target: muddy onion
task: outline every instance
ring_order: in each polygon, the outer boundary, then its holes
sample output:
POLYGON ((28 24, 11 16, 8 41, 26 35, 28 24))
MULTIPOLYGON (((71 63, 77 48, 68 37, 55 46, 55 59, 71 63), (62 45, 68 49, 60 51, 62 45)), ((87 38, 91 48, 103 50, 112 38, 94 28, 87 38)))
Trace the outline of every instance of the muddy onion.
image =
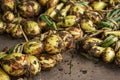
POLYGON ((47 4, 47 7, 52 7, 56 6, 59 2, 59 0, 49 0, 47 4))
POLYGON ((28 55, 28 63, 27 74, 25 75, 30 76, 31 76, 35 75, 41 71, 41 66, 39 62, 38 58, 34 57, 36 56, 28 55))
POLYGON ((105 49, 105 48, 98 46, 94 46, 89 50, 91 51, 88 51, 89 54, 95 57, 100 57, 105 49))
POLYGON ((33 21, 27 21, 24 26, 23 29, 26 35, 29 35, 27 36, 32 37, 40 34, 41 33, 41 29, 38 24, 37 22, 33 21))
POLYGON ((62 38, 66 48, 68 48, 68 49, 73 47, 74 45, 73 40, 73 36, 67 31, 61 31, 58 33, 61 38, 62 38))
POLYGON ((70 32, 70 33, 73 37, 74 40, 78 39, 83 38, 83 34, 84 34, 82 30, 80 28, 76 27, 72 27, 70 28, 66 31, 70 32))
POLYGON ((58 21, 57 26, 66 28, 69 27, 70 27, 76 24, 76 16, 72 15, 67 15, 69 16, 66 16, 62 19, 58 21))
POLYGON ((38 0, 38 1, 42 6, 46 6, 48 2, 48 0, 38 0))
POLYGON ((0 80, 10 80, 10 78, 8 74, 6 74, 0 67, 0 80))
POLYGON ((80 20, 82 21, 80 22, 82 30, 86 31, 84 32, 89 32, 96 31, 96 27, 95 29, 93 22, 91 20, 87 19, 82 19, 84 20, 80 20))
POLYGON ((120 50, 116 53, 115 60, 115 64, 119 66, 120 66, 120 50))
POLYGON ((70 14, 78 16, 77 17, 77 18, 80 17, 81 17, 81 14, 82 16, 87 8, 86 6, 80 4, 76 4, 75 6, 74 4, 70 10, 70 14))
POLYGON ((30 41, 26 43, 23 48, 23 52, 27 54, 33 55, 37 55, 40 54, 43 50, 43 46, 42 42, 38 41, 30 41))
POLYGON ((95 1, 92 3, 92 8, 93 6, 94 10, 103 10, 107 5, 108 4, 102 1, 95 1))
POLYGON ((99 44, 103 41, 101 39, 95 38, 89 38, 85 40, 84 43, 83 48, 86 50, 90 49, 94 46, 100 45, 99 44))
POLYGON ((3 21, 8 22, 12 22, 15 18, 14 14, 12 13, 14 12, 8 11, 4 13, 3 16, 3 21))
POLYGON ((53 68, 56 64, 56 60, 48 55, 46 54, 41 54, 39 58, 40 62, 42 68, 40 69, 44 70, 53 68))
POLYGON ((2 0, 2 9, 5 11, 9 10, 13 11, 15 7, 15 0, 2 0))
POLYGON ((115 57, 115 53, 113 49, 111 47, 107 47, 104 51, 102 57, 104 62, 109 63, 113 61, 115 57))
POLYGON ((10 34, 12 37, 17 38, 21 38, 23 33, 22 26, 19 24, 15 24, 11 23, 7 25, 6 28, 6 32, 10 34))
POLYGON ((50 57, 59 62, 63 60, 63 58, 62 54, 58 53, 60 54, 53 55, 49 55, 50 57))
POLYGON ((32 17, 36 16, 40 13, 41 7, 36 1, 26 1, 22 2, 19 6, 18 4, 18 9, 20 10, 18 10, 21 16, 26 17, 32 17))
POLYGON ((26 70, 26 65, 28 65, 27 56, 21 53, 13 53, 7 56, 2 60, 2 64, 1 65, 4 70, 10 75, 15 76, 20 76, 24 74, 25 74, 26 70))
POLYGON ((59 35, 58 35, 52 34, 54 35, 50 35, 50 36, 46 38, 45 43, 45 51, 50 54, 56 54, 61 52, 64 48, 65 47, 63 41, 59 35))
POLYGON ((1 33, 5 32, 6 26, 6 24, 2 21, 0 21, 0 33, 1 33))

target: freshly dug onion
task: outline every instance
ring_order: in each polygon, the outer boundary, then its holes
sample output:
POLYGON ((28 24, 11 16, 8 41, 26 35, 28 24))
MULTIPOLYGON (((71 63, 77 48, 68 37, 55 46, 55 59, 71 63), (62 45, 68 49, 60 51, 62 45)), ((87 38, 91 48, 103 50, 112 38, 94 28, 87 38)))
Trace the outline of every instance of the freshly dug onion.
POLYGON ((45 21, 41 20, 37 22, 39 23, 38 24, 41 28, 43 32, 46 32, 50 30, 51 29, 47 24, 45 21))
POLYGON ((41 41, 43 41, 49 36, 56 33, 58 31, 52 30, 50 30, 46 32, 42 34, 41 33, 40 40, 41 41))
POLYGON ((0 80, 10 80, 10 78, 8 74, 6 74, 0 67, 0 80))
POLYGON ((10 34, 12 37, 17 38, 21 38, 23 34, 22 26, 19 24, 15 24, 12 23, 8 24, 6 28, 6 32, 10 34))
POLYGON ((4 58, 1 65, 4 70, 10 75, 15 76, 20 76, 24 74, 25 74, 26 70, 26 66, 28 65, 27 56, 21 53, 12 53, 10 54, 4 58))
POLYGON ((38 59, 34 56, 30 55, 28 55, 28 62, 29 66, 28 64, 28 70, 26 75, 28 76, 32 76, 35 75, 41 71, 41 66, 38 59))
POLYGON ((56 6, 59 2, 59 0, 49 0, 47 4, 47 7, 52 7, 56 6))
POLYGON ((104 62, 109 63, 110 63, 114 60, 115 56, 115 52, 114 51, 111 47, 107 47, 104 51, 102 57, 104 62))
POLYGON ((120 66, 120 50, 116 53, 115 60, 115 64, 119 66, 120 66))
POLYGON ((39 5, 46 6, 48 2, 48 0, 39 0, 37 1, 41 4, 39 5))
POLYGON ((2 0, 2 4, 0 5, 2 5, 2 9, 5 11, 11 10, 9 11, 14 11, 15 5, 15 0, 2 0))
POLYGON ((12 13, 14 12, 8 11, 4 13, 3 17, 3 21, 8 22, 12 22, 15 18, 14 14, 12 13))
POLYGON ((19 12, 21 16, 28 18, 28 17, 32 17, 36 16, 40 13, 41 7, 42 6, 38 5, 40 4, 35 1, 24 1, 26 2, 21 2, 20 6, 19 4, 18 6, 19 12))
POLYGON ((27 54, 33 55, 37 55, 41 53, 43 50, 43 46, 42 42, 38 41, 40 42, 36 41, 30 41, 26 43, 23 48, 23 52, 27 54))
POLYGON ((41 69, 44 70, 53 68, 56 64, 56 60, 51 57, 47 54, 41 54, 39 58, 40 63, 41 65, 41 69))
POLYGON ((14 28, 15 24, 9 23, 11 24, 7 24, 6 28, 6 32, 9 33, 11 33, 12 29, 14 28))
POLYGON ((99 44, 103 41, 100 39, 96 38, 92 37, 94 38, 89 38, 84 41, 84 43, 83 47, 85 50, 89 50, 90 49, 94 46, 100 45, 99 44))
POLYGON ((65 45, 65 47, 69 49, 73 47, 74 46, 73 37, 68 31, 61 31, 57 33, 59 34, 59 35, 62 39, 65 45))
POLYGON ((58 35, 52 34, 54 35, 51 35, 48 37, 47 38, 45 41, 45 51, 49 54, 56 54, 61 52, 64 48, 65 47, 63 41, 59 35, 58 35))
POLYGON ((105 49, 105 48, 98 46, 94 46, 89 50, 91 51, 88 51, 89 54, 94 56, 95 57, 100 57, 105 49))
POLYGON ((68 15, 66 16, 62 19, 58 21, 57 26, 67 28, 72 26, 76 24, 76 20, 77 20, 76 16, 72 15, 68 15))
POLYGON ((60 62, 64 59, 63 58, 62 54, 58 53, 60 54, 50 55, 49 54, 50 57, 59 62, 60 62))
POLYGON ((41 33, 41 29, 38 24, 37 22, 33 21, 27 21, 23 28, 24 31, 26 35, 29 35, 27 36, 32 37, 40 34, 41 33))
POLYGON ((92 8, 93 6, 94 10, 103 10, 107 5, 108 4, 102 1, 95 1, 92 3, 92 8))
POLYGON ((95 29, 94 25, 92 21, 88 19, 84 19, 82 20, 81 20, 80 24, 83 31, 88 32, 96 31, 96 27, 95 29))
POLYGON ((78 39, 83 37, 83 32, 80 28, 74 27, 72 27, 68 29, 68 33, 69 31, 71 35, 72 34, 74 40, 78 39))
POLYGON ((6 24, 2 21, 0 21, 0 34, 4 32, 6 28, 6 24))
POLYGON ((99 13, 97 11, 91 10, 89 11, 85 11, 85 17, 87 17, 94 23, 100 22, 103 18, 103 16, 99 13))
POLYGON ((82 16, 87 8, 86 6, 80 4, 76 4, 75 6, 74 4, 70 10, 70 14, 72 15, 76 15, 78 17, 76 18, 81 17, 81 14, 82 16))

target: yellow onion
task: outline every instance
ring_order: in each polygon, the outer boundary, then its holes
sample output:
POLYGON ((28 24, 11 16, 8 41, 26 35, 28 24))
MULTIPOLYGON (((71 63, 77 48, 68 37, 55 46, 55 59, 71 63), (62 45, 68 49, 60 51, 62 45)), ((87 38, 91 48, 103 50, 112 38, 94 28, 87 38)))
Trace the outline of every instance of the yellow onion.
POLYGON ((8 22, 12 22, 15 18, 14 14, 10 11, 8 11, 4 13, 3 17, 3 21, 8 22))
POLYGON ((84 48, 86 50, 90 49, 94 46, 95 46, 99 45, 102 41, 102 40, 97 38, 91 37, 93 38, 89 38, 84 41, 83 49, 84 48))
POLYGON ((49 0, 47 4, 48 7, 52 7, 56 6, 59 2, 59 0, 49 0))
POLYGON ((96 10, 103 10, 107 5, 108 4, 102 1, 94 1, 92 4, 93 9, 96 10))
POLYGON ((42 34, 41 35, 39 40, 41 41, 45 41, 46 38, 51 35, 56 33, 58 32, 54 30, 50 30, 42 34))
POLYGON ((41 66, 39 62, 38 58, 34 57, 36 56, 28 55, 28 67, 26 75, 29 76, 33 76, 40 72, 41 70, 41 66))
POLYGON ((32 17, 36 16, 40 13, 41 7, 36 1, 24 1, 26 2, 22 2, 22 3, 18 5, 19 12, 21 16, 26 17, 32 17))
MULTIPOLYGON (((64 8, 62 8, 60 12, 60 16, 65 17, 69 11, 72 5, 71 4, 67 4, 64 8)), ((59 14, 58 13, 58 15, 59 15, 59 14)))
POLYGON ((104 62, 109 63, 110 63, 114 60, 115 56, 115 52, 114 51, 111 47, 107 47, 104 51, 102 57, 104 62))
POLYGON ((58 12, 55 11, 57 10, 61 10, 64 5, 64 3, 60 3, 57 5, 49 8, 45 11, 45 15, 46 15, 55 20, 55 18, 58 12))
POLYGON ((83 37, 83 32, 80 28, 76 27, 72 27, 67 30, 70 32, 71 35, 72 33, 73 39, 78 39, 83 37))
POLYGON ((41 54, 39 58, 40 63, 41 65, 41 69, 44 70, 53 68, 56 64, 56 60, 49 56, 50 55, 45 54, 41 54))
POLYGON ((2 21, 0 21, 0 33, 3 33, 4 32, 6 28, 6 24, 2 21))
POLYGON ((100 57, 105 49, 105 48, 98 46, 94 46, 89 50, 91 51, 88 51, 89 54, 94 56, 95 57, 100 57))
POLYGON ((43 32, 47 32, 47 31, 51 30, 51 27, 47 25, 47 23, 45 21, 41 20, 38 22, 38 24, 41 28, 43 32))
POLYGON ((46 6, 48 2, 48 0, 39 0, 37 1, 41 4, 39 5, 46 6))
POLYGON ((66 16, 62 19, 57 22, 57 26, 66 28, 69 27, 70 27, 76 24, 76 20, 77 20, 76 16, 72 15, 68 15, 66 16))
POLYGON ((8 74, 6 74, 0 67, 0 80, 10 80, 10 78, 8 74))
POLYGON ((2 0, 2 4, 0 5, 2 5, 2 9, 5 11, 10 10, 10 11, 14 11, 15 5, 15 0, 2 0))
POLYGON ((59 53, 64 49, 64 45, 63 41, 59 35, 58 35, 52 34, 54 35, 50 35, 50 36, 46 38, 45 43, 45 51, 50 54, 55 54, 59 53))
POLYGON ((10 34, 12 37, 17 38, 21 38, 23 33, 22 28, 23 27, 19 24, 17 24, 11 23, 7 25, 6 28, 6 32, 10 34))
POLYGON ((38 24, 37 22, 33 21, 27 21, 23 28, 24 31, 26 35, 29 35, 27 36, 32 37, 40 34, 41 33, 41 29, 38 24))
POLYGON ((92 21, 88 19, 82 19, 80 23, 82 30, 86 31, 84 32, 89 32, 96 31, 96 27, 95 29, 94 25, 92 21))
POLYGON ((62 39, 66 48, 70 49, 71 48, 74 46, 73 40, 73 36, 67 31, 61 31, 57 33, 59 34, 59 35, 62 39))
POLYGON ((7 56, 2 60, 2 64, 1 65, 4 70, 10 75, 15 76, 20 76, 24 74, 25 74, 26 70, 26 65, 28 65, 27 56, 21 53, 12 53, 7 56))
POLYGON ((88 9, 86 12, 85 10, 85 17, 87 17, 94 23, 100 22, 103 18, 101 14, 96 11, 92 10, 89 11, 88 9))
POLYGON ((64 59, 63 58, 62 54, 58 53, 60 54, 50 55, 49 54, 50 57, 59 62, 60 62, 64 59))
POLYGON ((76 15, 78 19, 78 16, 80 19, 81 15, 83 15, 85 11, 87 8, 85 5, 79 4, 75 4, 77 5, 73 5, 70 10, 70 14, 72 15, 76 15))
POLYGON ((115 58, 115 64, 119 66, 120 66, 120 50, 116 53, 115 58))
POLYGON ((27 54, 33 55, 37 55, 40 54, 43 50, 43 46, 42 42, 38 41, 30 41, 26 43, 23 48, 23 52, 27 54))

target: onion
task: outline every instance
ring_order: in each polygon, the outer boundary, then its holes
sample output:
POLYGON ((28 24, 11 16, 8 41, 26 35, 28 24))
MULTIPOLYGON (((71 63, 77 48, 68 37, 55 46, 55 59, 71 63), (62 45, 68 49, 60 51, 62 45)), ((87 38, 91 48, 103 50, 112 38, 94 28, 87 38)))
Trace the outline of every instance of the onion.
POLYGON ((43 46, 42 42, 38 41, 30 41, 26 43, 23 48, 23 52, 27 54, 33 55, 37 55, 40 54, 43 50, 43 46))
POLYGON ((45 51, 50 54, 56 54, 61 52, 65 47, 63 41, 59 35, 52 34, 54 35, 50 35, 50 36, 46 38, 45 43, 45 51))
POLYGON ((27 74, 25 75, 29 76, 33 76, 40 72, 41 70, 41 66, 38 59, 34 56, 30 55, 28 55, 28 65, 27 74))
POLYGON ((6 74, 0 67, 0 80, 10 80, 10 78, 8 74, 6 74))
POLYGON ((50 56, 46 54, 41 54, 39 58, 42 69, 43 70, 49 69, 53 68, 56 64, 56 60, 50 56))
POLYGON ((26 70, 26 66, 28 65, 27 56, 21 53, 12 53, 10 54, 3 59, 2 64, 3 65, 1 65, 6 72, 10 75, 15 76, 20 76, 24 74, 25 74, 26 70))

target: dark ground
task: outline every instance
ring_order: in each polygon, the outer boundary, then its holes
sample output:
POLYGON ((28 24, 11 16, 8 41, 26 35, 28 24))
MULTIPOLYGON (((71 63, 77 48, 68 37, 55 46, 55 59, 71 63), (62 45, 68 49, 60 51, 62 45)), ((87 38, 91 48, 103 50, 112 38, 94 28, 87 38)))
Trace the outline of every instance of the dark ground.
MULTIPOLYGON (((64 53, 63 55, 64 59, 62 63, 57 64, 57 66, 49 71, 43 71, 34 77, 29 79, 30 80, 120 80, 120 68, 119 68, 116 66, 112 64, 108 64, 101 62, 96 63, 92 61, 88 60, 84 58, 80 55, 77 53, 64 53)), ((19 40, 13 39, 7 35, 0 35, 0 50, 4 49, 3 48, 7 46, 10 47, 17 43, 18 43, 23 40, 19 40)), ((17 79, 13 79, 11 80, 15 80, 17 79)))

